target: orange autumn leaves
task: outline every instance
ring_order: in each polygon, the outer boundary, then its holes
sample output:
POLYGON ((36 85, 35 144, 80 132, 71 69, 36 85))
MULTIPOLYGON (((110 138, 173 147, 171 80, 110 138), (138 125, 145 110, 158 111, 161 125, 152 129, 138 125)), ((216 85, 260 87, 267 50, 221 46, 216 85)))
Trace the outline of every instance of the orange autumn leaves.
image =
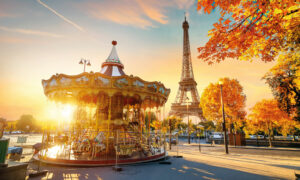
MULTIPOLYGON (((273 136, 273 131, 275 128, 279 132, 285 136, 288 134, 295 134, 296 128, 300 128, 299 122, 295 121, 285 112, 279 109, 277 101, 273 99, 271 100, 263 100, 257 103, 251 110, 250 114, 246 118, 246 114, 245 107, 246 97, 243 92, 243 88, 236 79, 231 79, 227 78, 223 78, 219 80, 223 82, 223 97, 227 127, 228 128, 232 129, 233 126, 235 130, 246 128, 246 131, 251 134, 255 134, 258 132, 264 132, 266 135, 273 136)), ((222 117, 220 85, 217 83, 211 83, 204 91, 201 96, 200 105, 202 107, 204 118, 205 116, 206 120, 212 121, 216 124, 221 124, 222 120, 222 117)))
POLYGON ((257 131, 262 131, 269 135, 272 135, 269 133, 272 133, 274 128, 278 128, 283 124, 288 121, 290 121, 289 116, 284 112, 279 109, 277 101, 273 99, 269 100, 263 99, 263 100, 255 104, 256 105, 252 108, 247 120, 249 124, 253 125, 257 131))
MULTIPOLYGON (((269 100, 263 99, 263 100, 255 104, 255 106, 251 109, 251 113, 249 115, 247 119, 247 127, 248 131, 254 134, 255 134, 260 131, 263 131, 269 137, 273 137, 273 130, 276 129, 282 134, 285 136, 288 134, 293 134, 296 130, 296 128, 300 128, 300 124, 296 121, 292 120, 292 118, 288 116, 289 115, 285 112, 280 110, 278 106, 278 102, 277 101, 273 99, 269 100)), ((269 138, 270 146, 272 146, 270 138, 269 138)))
POLYGON ((219 62, 228 58, 238 58, 244 60, 249 60, 253 58, 259 58, 263 61, 267 62, 272 61, 281 51, 285 50, 297 41, 295 38, 288 38, 299 31, 300 21, 300 6, 298 2, 294 0, 265 0, 257 1, 235 0, 198 0, 198 10, 202 10, 206 13, 210 13, 217 8, 220 12, 221 16, 218 22, 214 23, 214 28, 208 32, 209 40, 203 47, 199 47, 198 50, 200 54, 198 57, 210 64, 215 62, 219 62))
MULTIPOLYGON (((243 91, 242 87, 237 80, 233 79, 226 78, 222 78, 221 81, 223 81, 223 98, 225 111, 226 115, 226 120, 228 124, 233 124, 237 130, 242 126, 246 115, 245 107, 246 97, 243 91)), ((222 120, 221 106, 220 95, 220 85, 217 83, 211 83, 204 91, 201 96, 200 105, 202 108, 204 117, 208 120, 219 124, 222 120)))
POLYGON ((263 78, 272 90, 274 97, 279 103, 280 109, 288 113, 291 117, 300 122, 300 59, 300 47, 294 49, 294 52, 287 52, 281 53, 277 61, 277 64, 272 68, 270 70, 263 78))

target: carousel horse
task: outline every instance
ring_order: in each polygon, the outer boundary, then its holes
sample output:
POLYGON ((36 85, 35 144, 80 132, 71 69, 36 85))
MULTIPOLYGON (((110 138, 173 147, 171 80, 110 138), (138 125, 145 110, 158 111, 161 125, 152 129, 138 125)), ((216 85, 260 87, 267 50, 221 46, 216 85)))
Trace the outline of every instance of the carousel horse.
POLYGON ((94 138, 93 147, 92 145, 93 150, 92 151, 92 157, 95 157, 96 155, 96 153, 98 153, 104 150, 105 150, 105 148, 104 141, 105 137, 103 132, 99 132, 97 136, 94 138))

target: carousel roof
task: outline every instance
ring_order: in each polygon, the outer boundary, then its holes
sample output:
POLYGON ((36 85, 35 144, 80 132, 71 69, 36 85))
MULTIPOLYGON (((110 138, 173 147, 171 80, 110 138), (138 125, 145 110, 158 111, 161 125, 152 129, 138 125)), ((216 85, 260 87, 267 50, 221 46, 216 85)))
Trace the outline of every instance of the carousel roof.
POLYGON ((126 74, 124 73, 123 70, 124 67, 119 58, 116 49, 117 41, 112 41, 113 46, 110 54, 106 60, 102 65, 102 69, 101 69, 100 73, 109 76, 122 76, 126 74))
POLYGON ((128 76, 123 71, 124 66, 120 61, 116 52, 116 47, 117 42, 113 40, 113 46, 112 51, 106 61, 102 64, 102 68, 100 72, 95 73, 91 71, 90 73, 86 72, 76 75, 71 75, 59 74, 53 75, 50 79, 46 80, 42 80, 42 83, 44 90, 45 95, 50 99, 59 102, 75 102, 75 103, 79 102, 92 103, 96 104, 98 102, 97 99, 101 93, 109 94, 111 96, 115 94, 121 94, 124 96, 139 96, 143 100, 149 99, 152 103, 149 104, 163 105, 167 100, 170 93, 170 89, 166 88, 162 83, 157 81, 151 82, 145 81, 138 77, 132 75, 128 76))

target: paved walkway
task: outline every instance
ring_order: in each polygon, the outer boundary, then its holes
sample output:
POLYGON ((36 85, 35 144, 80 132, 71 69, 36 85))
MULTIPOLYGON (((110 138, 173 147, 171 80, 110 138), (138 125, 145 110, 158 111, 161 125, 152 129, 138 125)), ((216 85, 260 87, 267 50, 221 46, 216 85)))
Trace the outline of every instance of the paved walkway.
MULTIPOLYGON (((296 156, 290 157, 278 155, 274 156, 270 155, 249 154, 241 154, 233 153, 226 155, 221 151, 204 148, 201 154, 197 146, 190 146, 178 145, 179 154, 184 158, 173 158, 172 156, 177 155, 177 147, 173 147, 169 154, 172 157, 168 160, 172 162, 172 165, 160 164, 156 162, 140 165, 122 166, 123 170, 122 172, 114 172, 111 167, 98 167, 88 168, 66 167, 61 167, 45 165, 42 165, 41 169, 48 169, 49 173, 44 177, 30 178, 34 180, 41 179, 51 179, 55 180, 66 179, 74 180, 78 179, 83 180, 87 179, 106 180, 161 180, 190 180, 209 179, 213 180, 218 179, 256 179, 295 179, 294 173, 300 170, 300 156, 296 156)), ((222 149, 221 147, 211 147, 213 148, 222 149)))

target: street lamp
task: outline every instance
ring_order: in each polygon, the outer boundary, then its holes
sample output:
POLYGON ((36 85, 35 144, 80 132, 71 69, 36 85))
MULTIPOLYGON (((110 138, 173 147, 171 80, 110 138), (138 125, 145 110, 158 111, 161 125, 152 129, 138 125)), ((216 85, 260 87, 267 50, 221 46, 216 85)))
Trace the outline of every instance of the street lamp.
POLYGON ((189 105, 188 107, 189 103, 188 102, 189 98, 187 97, 186 97, 187 111, 188 127, 188 144, 190 144, 190 128, 189 115, 189 105))
POLYGON ((198 130, 202 130, 201 129, 201 128, 205 127, 199 124, 197 126, 197 132, 199 143, 199 152, 201 152, 201 140, 200 135, 201 131, 199 133, 198 130))
POLYGON ((86 65, 89 66, 91 66, 90 60, 82 59, 81 59, 79 63, 79 64, 83 64, 84 66, 84 73, 85 71, 86 65))
POLYGON ((227 138, 226 125, 225 116, 224 107, 222 87, 223 85, 223 81, 219 81, 220 88, 221 98, 222 113, 223 119, 223 124, 222 122, 223 126, 224 135, 224 139, 225 151, 227 155, 228 153, 228 147, 227 138))

